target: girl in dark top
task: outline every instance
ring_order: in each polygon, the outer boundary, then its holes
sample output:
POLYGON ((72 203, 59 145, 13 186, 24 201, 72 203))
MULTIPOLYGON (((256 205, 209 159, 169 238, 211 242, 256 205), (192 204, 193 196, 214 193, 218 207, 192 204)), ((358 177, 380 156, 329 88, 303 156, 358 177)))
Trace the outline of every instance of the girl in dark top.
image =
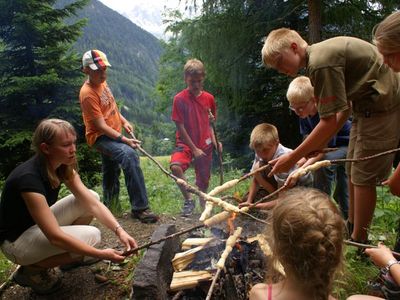
MULTIPOLYGON (((342 251, 344 222, 338 210, 326 194, 314 189, 297 187, 287 191, 278 202, 274 209, 267 229, 266 236, 272 251, 272 262, 268 266, 276 266, 281 264, 286 275, 281 281, 267 284, 256 284, 250 292, 250 300, 287 300, 291 299, 302 300, 334 300, 330 294, 332 290, 334 275, 342 261, 342 251)), ((276 274, 272 274, 271 278, 277 278, 276 274)))
POLYGON ((99 249, 95 248, 101 241, 100 231, 96 228, 88 225, 91 221, 95 217, 118 236, 122 244, 128 249, 137 246, 136 241, 122 228, 109 210, 99 201, 99 197, 95 192, 88 190, 81 180, 76 170, 76 132, 70 123, 57 119, 46 119, 40 123, 34 133, 32 145, 35 151, 36 155, 13 170, 7 179, 1 196, 0 211, 0 238, 1 248, 5 256, 13 262, 21 266, 14 276, 14 281, 23 286, 30 286, 35 292, 44 294, 52 292, 60 287, 60 278, 59 271, 54 267, 72 264, 83 264, 100 259, 105 259, 120 263, 124 258, 119 251, 112 249, 99 249), (57 201, 59 191, 62 182, 73 194, 57 201))

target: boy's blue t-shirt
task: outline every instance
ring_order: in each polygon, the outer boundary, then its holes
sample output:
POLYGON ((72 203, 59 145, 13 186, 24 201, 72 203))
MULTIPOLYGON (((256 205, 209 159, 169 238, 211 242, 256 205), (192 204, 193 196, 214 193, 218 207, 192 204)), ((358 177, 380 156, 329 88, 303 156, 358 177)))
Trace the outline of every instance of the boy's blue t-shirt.
MULTIPOLYGON (((328 147, 332 148, 339 147, 348 146, 349 141, 350 131, 352 124, 350 120, 347 120, 339 132, 329 141, 328 146, 328 147)), ((315 127, 316 127, 320 120, 319 115, 317 112, 314 116, 304 118, 304 119, 299 118, 300 128, 300 134, 304 137, 310 134, 315 127)))

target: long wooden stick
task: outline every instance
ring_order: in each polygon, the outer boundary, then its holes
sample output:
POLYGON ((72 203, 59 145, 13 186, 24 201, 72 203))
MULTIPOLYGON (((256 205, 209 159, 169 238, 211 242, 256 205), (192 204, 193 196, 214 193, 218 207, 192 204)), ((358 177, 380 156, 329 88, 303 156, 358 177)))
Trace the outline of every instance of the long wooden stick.
POLYGON ((240 236, 242 232, 242 227, 238 227, 235 231, 226 241, 226 246, 219 260, 216 265, 218 269, 217 268, 217 272, 214 277, 212 283, 210 287, 207 295, 206 300, 208 300, 211 298, 216 282, 217 281, 222 270, 223 268, 224 270, 226 260, 231 252, 236 242, 236 241, 240 236))
POLYGON ((250 205, 249 204, 249 208, 252 208, 258 204, 266 201, 267 200, 272 198, 277 195, 288 187, 287 186, 285 183, 284 185, 273 192, 262 198, 250 205))
MULTIPOLYGON (((239 182, 243 181, 252 176, 270 167, 272 167, 271 165, 267 163, 267 164, 252 171, 246 174, 239 178, 239 182)), ((313 154, 326 153, 334 151, 335 151, 339 148, 325 148, 323 149, 314 151, 313 154)))
MULTIPOLYGON (((175 180, 176 182, 177 178, 177 177, 170 172, 165 169, 154 157, 147 152, 139 145, 137 145, 137 149, 142 153, 156 164, 161 170, 163 172, 168 176, 175 180)), ((136 139, 136 138, 133 132, 131 132, 133 131, 129 132, 130 136, 134 139, 136 139)))
MULTIPOLYGON (((348 245, 360 248, 365 248, 363 249, 372 248, 378 248, 378 246, 369 244, 365 244, 357 242, 356 242, 349 240, 344 240, 344 243, 348 245)), ((398 258, 400 258, 400 253, 393 251, 391 251, 392 255, 398 258)))
POLYGON ((224 183, 223 174, 223 169, 222 152, 220 151, 219 144, 218 135, 217 135, 215 123, 215 119, 211 111, 211 109, 209 109, 208 112, 210 117, 210 121, 214 134, 215 139, 216 141, 216 145, 217 149, 216 150, 218 154, 219 162, 220 181, 220 185, 222 185, 224 183))
MULTIPOLYGON (((333 164, 347 162, 356 162, 368 160, 376 158, 382 156, 391 154, 400 151, 400 148, 397 148, 386 151, 373 155, 359 158, 351 159, 342 159, 326 160, 333 164)), ((287 187, 288 186, 284 185, 283 186, 272 193, 262 198, 256 202, 250 205, 249 208, 253 207, 259 203, 263 202, 275 196, 287 188, 287 187)), ((307 166, 311 168, 315 165, 319 165, 317 164, 321 162, 319 161, 309 166, 307 166)))
POLYGON ((239 178, 239 182, 240 182, 247 179, 248 178, 268 168, 273 167, 269 164, 267 164, 254 170, 246 174, 239 178))
POLYGON ((330 160, 331 163, 335 163, 352 162, 356 162, 363 161, 375 158, 386 155, 394 153, 400 151, 400 148, 397 148, 393 149, 386 151, 373 155, 359 158, 345 159, 338 159, 330 160))
POLYGON ((142 249, 147 248, 155 244, 156 244, 160 243, 164 241, 189 232, 203 227, 207 225, 204 224, 200 224, 189 228, 175 233, 162 238, 155 241, 150 242, 132 249, 126 251, 121 255, 126 256, 128 256, 142 249))
MULTIPOLYGON (((174 179, 177 184, 182 187, 186 189, 187 191, 197 195, 198 196, 208 201, 217 202, 216 204, 222 207, 227 211, 227 207, 241 213, 243 210, 239 211, 241 210, 236 206, 232 205, 227 202, 222 200, 219 198, 212 197, 205 193, 201 191, 197 188, 191 185, 184 180, 175 176, 171 173, 167 171, 149 154, 139 145, 138 144, 138 149, 153 161, 157 163, 157 164, 163 171, 165 173, 173 179, 174 179)), ((131 137, 136 139, 133 133, 131 131, 130 133, 131 137)))
POLYGON ((182 290, 180 291, 174 295, 174 297, 170 300, 177 300, 181 298, 185 292, 183 291, 185 290, 182 290))
POLYGON ((2 285, 1 283, 0 290, 0 296, 6 288, 10 285, 13 279, 13 277, 18 271, 21 266, 19 264, 12 273, 3 283, 2 285))
POLYGON ((222 270, 223 269, 218 268, 216 273, 213 278, 213 280, 207 294, 206 299, 206 300, 210 300, 216 283, 219 277, 222 270))

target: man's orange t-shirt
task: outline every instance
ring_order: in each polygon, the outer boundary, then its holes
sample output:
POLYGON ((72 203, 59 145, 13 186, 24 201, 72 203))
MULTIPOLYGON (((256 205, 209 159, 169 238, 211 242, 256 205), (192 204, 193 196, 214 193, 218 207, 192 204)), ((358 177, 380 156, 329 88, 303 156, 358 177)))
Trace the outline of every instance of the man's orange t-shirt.
POLYGON ((88 81, 86 81, 81 88, 79 97, 85 129, 85 134, 88 145, 91 146, 95 143, 96 139, 103 134, 97 130, 93 124, 93 120, 103 117, 107 125, 119 132, 122 130, 122 124, 119 111, 113 95, 106 82, 103 83, 98 86, 94 86, 88 81))

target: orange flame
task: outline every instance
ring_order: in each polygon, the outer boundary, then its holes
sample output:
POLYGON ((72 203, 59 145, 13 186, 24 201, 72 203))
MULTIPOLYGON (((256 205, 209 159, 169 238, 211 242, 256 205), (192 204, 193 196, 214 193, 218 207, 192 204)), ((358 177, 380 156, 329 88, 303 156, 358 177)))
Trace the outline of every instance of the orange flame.
POLYGON ((234 226, 233 222, 235 219, 237 215, 237 213, 232 212, 231 216, 227 219, 227 223, 230 236, 231 235, 233 234, 235 229, 234 226))

